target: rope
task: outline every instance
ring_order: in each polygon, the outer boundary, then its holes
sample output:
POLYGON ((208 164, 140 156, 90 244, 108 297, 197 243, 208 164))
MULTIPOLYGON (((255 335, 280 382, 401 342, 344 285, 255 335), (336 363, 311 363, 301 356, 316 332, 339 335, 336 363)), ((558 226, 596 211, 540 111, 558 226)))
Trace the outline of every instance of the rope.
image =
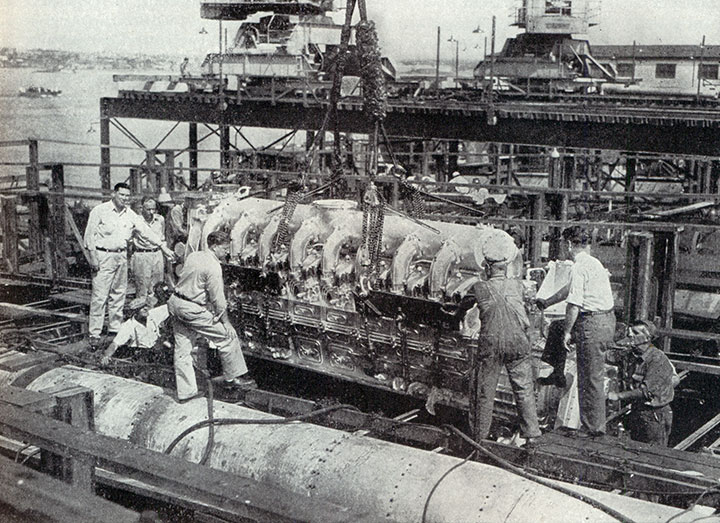
POLYGON ((565 487, 556 484, 529 473, 483 447, 451 424, 443 426, 468 443, 485 456, 498 464, 503 468, 524 478, 579 500, 609 515, 622 523, 635 523, 634 521, 611 507, 601 502, 565 487))

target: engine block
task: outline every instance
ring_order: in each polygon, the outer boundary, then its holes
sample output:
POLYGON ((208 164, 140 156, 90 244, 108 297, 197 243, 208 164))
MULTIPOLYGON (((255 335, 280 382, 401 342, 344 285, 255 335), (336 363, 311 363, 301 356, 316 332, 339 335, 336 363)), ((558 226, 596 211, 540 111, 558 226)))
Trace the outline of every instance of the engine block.
MULTIPOLYGON (((367 217, 354 201, 322 199, 311 204, 297 204, 289 214, 281 201, 230 196, 194 221, 187 249, 204 249, 208 233, 221 229, 231 232, 232 248, 224 270, 230 317, 236 326, 246 354, 326 374, 359 383, 387 389, 466 409, 470 363, 479 327, 476 309, 459 315, 457 303, 484 274, 476 248, 492 228, 413 219, 394 213, 386 213, 379 240, 379 258, 369 264, 365 245, 370 232, 362 223, 367 217)), ((514 414, 512 394, 506 380, 501 378, 497 407, 514 414)), ((524 267, 520 254, 510 265, 509 275, 520 278, 524 267)))

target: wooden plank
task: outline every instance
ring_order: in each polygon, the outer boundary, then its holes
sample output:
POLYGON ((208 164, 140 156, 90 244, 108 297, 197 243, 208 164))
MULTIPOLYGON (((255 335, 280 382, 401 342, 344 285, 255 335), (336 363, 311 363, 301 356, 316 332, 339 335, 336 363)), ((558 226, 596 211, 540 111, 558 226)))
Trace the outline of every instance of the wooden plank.
POLYGON ((186 461, 182 458, 142 448, 125 441, 82 430, 64 423, 35 414, 11 405, 0 404, 0 432, 7 437, 24 440, 49 451, 73 459, 92 459, 95 465, 153 485, 173 491, 178 499, 186 496, 204 500, 208 506, 221 505, 238 521, 253 519, 260 521, 358 521, 364 519, 362 514, 352 513, 346 508, 313 499, 227 472, 206 467, 186 461))
POLYGON ((89 253, 85 246, 83 236, 80 232, 76 224, 72 213, 67 205, 65 205, 65 214, 67 222, 87 261, 90 265, 90 258, 89 253))
POLYGON ((55 398, 42 393, 17 387, 9 386, 0 387, 0 402, 9 404, 28 409, 37 412, 49 413, 55 408, 56 402, 55 398))
POLYGON ((40 522, 62 522, 81 521, 86 522, 129 523, 139 521, 139 514, 89 493, 81 491, 67 484, 24 466, 4 457, 0 457, 0 511, 9 521, 40 522))
POLYGON ((31 367, 37 365, 57 360, 57 355, 45 353, 39 354, 31 354, 19 353, 15 355, 10 356, 4 355, 0 358, 0 369, 12 372, 31 367))
POLYGON ((691 446, 698 441, 719 424, 720 424, 720 414, 716 415, 693 433, 675 446, 674 449, 679 450, 687 450, 691 446))
POLYGON ((83 323, 87 323, 87 316, 82 314, 64 312, 15 304, 4 302, 0 302, 0 317, 14 319, 33 317, 60 318, 75 322, 83 323))

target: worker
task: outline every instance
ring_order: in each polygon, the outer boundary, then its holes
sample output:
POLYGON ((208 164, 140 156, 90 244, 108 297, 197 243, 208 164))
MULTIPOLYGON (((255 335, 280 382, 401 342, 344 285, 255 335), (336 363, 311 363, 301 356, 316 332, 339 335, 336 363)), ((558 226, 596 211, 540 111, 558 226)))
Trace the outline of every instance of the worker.
POLYGON ((185 199, 180 202, 177 202, 169 211, 166 224, 166 236, 169 247, 174 249, 176 244, 180 242, 186 243, 188 235, 187 214, 187 204, 185 199))
POLYGON ((188 69, 189 65, 189 58, 185 57, 180 65, 180 76, 182 77, 186 77, 190 76, 188 69))
POLYGON ((96 349, 100 346, 106 308, 108 315, 108 333, 113 336, 117 333, 122 321, 127 285, 127 254, 128 242, 133 234, 137 234, 151 246, 160 248, 164 255, 172 259, 173 253, 166 245, 163 237, 156 234, 128 205, 131 195, 129 186, 124 183, 119 183, 114 186, 111 200, 95 206, 90 213, 84 236, 84 243, 88 253, 90 267, 93 274, 89 316, 89 341, 91 348, 96 349))
MULTIPOLYGON (((547 349, 560 353, 571 350, 571 339, 575 342, 577 357, 578 389, 581 427, 576 433, 576 437, 600 437, 605 434, 606 412, 604 384, 605 372, 605 354, 615 336, 614 301, 610 284, 609 273, 599 260, 591 255, 591 237, 583 228, 576 226, 564 230, 562 235, 567 243, 569 252, 574 261, 568 284, 549 298, 536 300, 537 306, 542 309, 567 299, 567 306, 562 329, 561 343, 547 349)), ((557 362, 561 361, 564 368, 564 356, 558 356, 554 373, 562 372, 557 362)))
POLYGON ((478 441, 487 437, 491 426, 493 406, 501 365, 506 368, 520 416, 522 434, 531 446, 541 434, 536 409, 531 358, 531 346, 528 336, 529 321, 523 303, 524 290, 520 280, 507 278, 507 268, 518 252, 512 239, 500 230, 493 232, 482 245, 482 254, 487 264, 488 281, 481 281, 474 285, 474 294, 479 312, 480 326, 477 352, 472 362, 471 372, 469 420, 472 436, 478 441))
POLYGON ((631 365, 631 389, 620 392, 609 391, 608 399, 612 401, 630 400, 632 405, 628 421, 630 437, 635 441, 662 446, 667 446, 672 426, 673 413, 670 404, 674 398, 674 388, 680 381, 674 366, 663 352, 653 345, 652 341, 656 334, 656 326, 652 321, 647 320, 632 326, 627 340, 630 349, 625 354, 631 365))
POLYGON ((150 310, 146 307, 138 309, 133 316, 124 322, 120 327, 117 334, 105 350, 100 362, 102 366, 107 365, 119 347, 126 345, 132 347, 144 349, 151 349, 155 347, 161 336, 161 330, 169 316, 168 309, 166 303, 171 291, 167 284, 161 282, 154 285, 153 290, 158 305, 150 310))
POLYGON ((224 377, 224 385, 231 392, 235 390, 245 390, 256 387, 255 381, 249 376, 237 334, 229 320, 220 260, 226 260, 231 240, 229 234, 223 231, 214 231, 207 236, 207 251, 194 251, 187 256, 174 291, 168 302, 168 309, 171 316, 175 342, 174 361, 178 401, 183 402, 199 396, 193 365, 193 351, 196 346, 195 342, 198 335, 203 336, 216 347, 220 354, 224 377))
POLYGON ((149 309, 145 307, 136 310, 133 316, 121 325, 116 335, 105 350, 100 361, 101 365, 107 365, 118 348, 125 345, 143 349, 150 349, 154 348, 160 336, 160 329, 162 325, 168 317, 168 309, 166 304, 149 309))
MULTIPOLYGON (((159 247, 153 245, 138 234, 134 234, 132 239, 133 243, 133 251, 130 266, 135 282, 135 297, 130 307, 134 309, 146 306, 152 309, 156 302, 153 292, 154 286, 164 280, 164 259, 159 247)), ((165 219, 157 213, 157 203, 153 197, 145 196, 142 200, 141 215, 147 225, 158 237, 163 238, 165 231, 165 219)))

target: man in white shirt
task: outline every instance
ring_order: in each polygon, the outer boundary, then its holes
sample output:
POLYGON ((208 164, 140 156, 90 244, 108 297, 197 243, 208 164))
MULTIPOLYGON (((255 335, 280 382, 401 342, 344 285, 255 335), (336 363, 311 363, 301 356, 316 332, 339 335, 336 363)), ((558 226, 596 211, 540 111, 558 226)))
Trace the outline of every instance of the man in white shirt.
MULTIPOLYGON (((131 259, 130 266, 135 282, 135 298, 131 304, 131 308, 139 308, 144 306, 153 307, 156 302, 153 292, 153 287, 164 279, 164 259, 159 247, 148 241, 136 233, 132 238, 133 246, 133 253, 131 259)), ((165 219, 157 213, 157 204, 155 199, 146 195, 142 200, 142 208, 141 213, 146 225, 161 239, 165 233, 165 219)))
POLYGON ((145 349, 150 349, 154 348, 160 336, 160 328, 169 315, 167 305, 166 304, 154 308, 148 311, 146 308, 139 309, 134 316, 123 323, 112 341, 105 351, 101 360, 101 365, 107 365, 118 348, 125 345, 145 349))
POLYGON ((90 213, 84 236, 84 242, 90 258, 90 265, 93 272, 89 317, 89 334, 91 347, 96 348, 100 346, 106 308, 108 313, 108 333, 117 333, 122 320, 127 287, 127 252, 128 242, 134 233, 162 251, 165 256, 172 258, 174 254, 166 246, 163 237, 153 232, 139 216, 128 207, 130 199, 130 187, 124 183, 117 183, 115 187, 110 201, 97 205, 90 213))
POLYGON ((589 233, 578 226, 563 230, 563 237, 568 243, 568 249, 575 262, 572 268, 568 285, 546 300, 536 300, 541 309, 567 299, 567 307, 562 332, 562 347, 546 347, 546 352, 568 350, 571 339, 576 342, 578 374, 578 386, 581 428, 577 435, 581 437, 604 436, 606 422, 604 385, 605 369, 605 353, 613 341, 615 334, 614 302, 609 279, 609 273, 602 263, 591 255, 591 239, 589 233))
POLYGON ((226 388, 244 390, 256 387, 255 382, 249 375, 237 334, 229 319, 220 260, 227 257, 230 244, 230 235, 221 231, 215 231, 207 236, 207 250, 191 252, 186 258, 173 294, 168 301, 168 309, 171 316, 175 342, 174 361, 178 401, 183 403, 199 396, 193 364, 193 353, 198 336, 203 336, 216 347, 220 355, 226 388))

